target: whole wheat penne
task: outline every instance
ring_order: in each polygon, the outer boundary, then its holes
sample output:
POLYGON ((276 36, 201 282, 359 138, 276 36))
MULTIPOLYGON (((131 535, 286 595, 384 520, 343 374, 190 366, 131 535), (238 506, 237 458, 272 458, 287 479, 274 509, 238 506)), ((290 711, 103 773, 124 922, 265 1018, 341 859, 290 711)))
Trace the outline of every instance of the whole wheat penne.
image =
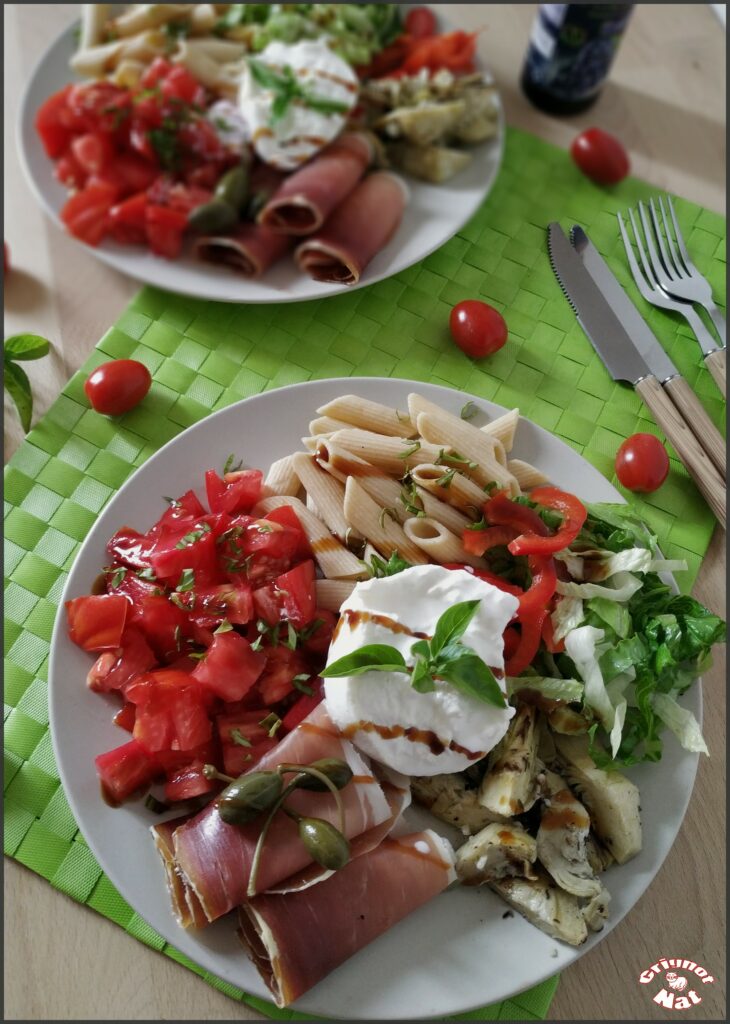
POLYGON ((190 42, 186 40, 179 44, 176 52, 172 54, 172 61, 187 68, 199 82, 209 89, 219 89, 223 83, 224 78, 223 65, 204 51, 192 49, 190 42))
POLYGON ((433 463, 439 456, 441 448, 427 442, 400 437, 381 435, 356 428, 338 431, 330 438, 336 444, 352 452, 370 464, 391 475, 399 477, 403 476, 408 469, 423 463, 433 463))
POLYGON ((304 453, 298 453, 292 457, 294 469, 307 493, 307 506, 310 507, 310 499, 314 506, 312 510, 321 518, 330 530, 343 544, 349 535, 361 540, 358 534, 354 533, 346 519, 343 508, 345 492, 343 484, 318 466, 313 457, 304 453))
POLYGON ((125 88, 134 88, 138 85, 147 66, 145 62, 126 58, 123 58, 117 65, 111 77, 111 79, 115 84, 125 88))
POLYGON ((514 476, 523 491, 527 491, 535 487, 548 482, 549 478, 538 469, 531 464, 515 458, 507 463, 507 467, 514 476))
POLYGON ((131 37, 121 40, 120 58, 140 60, 150 63, 155 57, 167 54, 168 39, 163 32, 157 29, 150 29, 131 37))
POLYGON ((195 4, 189 16, 190 33, 195 36, 208 34, 212 32, 219 18, 214 5, 209 3, 195 4))
POLYGON ((511 473, 498 462, 495 456, 495 445, 500 442, 467 423, 449 414, 439 414, 427 412, 420 412, 417 418, 418 428, 421 435, 435 447, 439 445, 468 460, 466 464, 458 464, 458 470, 470 476, 475 482, 483 486, 490 482, 494 482, 516 493, 517 485, 511 473))
POLYGON ((416 492, 422 503, 426 516, 441 523, 452 532, 460 536, 463 529, 469 526, 471 522, 481 514, 481 508, 478 516, 475 508, 469 508, 467 512, 462 512, 422 487, 416 485, 416 492))
POLYGON ((438 499, 477 519, 488 496, 474 481, 459 472, 455 472, 443 466, 425 464, 414 468, 409 475, 415 483, 438 499))
POLYGON ((316 410, 321 415, 343 420, 349 425, 376 433, 400 437, 415 437, 417 430, 408 413, 353 395, 343 395, 316 410))
POLYGON ((263 499, 255 506, 253 515, 261 516, 283 505, 290 505, 296 513, 308 538, 314 556, 325 576, 334 579, 362 579, 369 575, 359 560, 333 536, 321 520, 310 511, 303 502, 294 497, 284 496, 271 496, 263 499))
POLYGON ((426 564, 428 559, 417 546, 410 541, 399 524, 388 515, 383 514, 384 510, 366 493, 354 477, 348 477, 345 487, 345 515, 349 525, 358 530, 386 559, 396 551, 405 559, 413 564, 426 564))
POLYGON ((113 26, 116 34, 123 37, 132 36, 151 28, 155 28, 169 21, 181 18, 189 13, 195 5, 191 4, 166 4, 146 4, 130 5, 128 9, 114 19, 113 26))
POLYGON ((414 494, 401 482, 389 477, 363 476, 359 481, 364 490, 382 507, 392 509, 401 525, 411 518, 428 516, 440 522, 453 532, 460 535, 461 531, 470 524, 471 520, 454 508, 432 496, 429 492, 416 487, 414 494))
POLYGON ((376 478, 381 477, 387 477, 383 470, 372 465, 359 456, 338 444, 334 435, 327 438, 319 437, 315 448, 315 454, 319 465, 337 479, 344 483, 348 476, 353 476, 359 479, 371 476, 376 478))
POLYGON ((340 429, 347 429, 349 425, 344 421, 327 416, 321 416, 311 421, 309 425, 309 434, 313 436, 324 435, 329 435, 340 429))
POLYGON ((460 538, 453 534, 442 524, 435 520, 426 517, 409 519, 404 525, 403 529, 409 539, 421 549, 431 560, 440 564, 453 563, 463 563, 475 566, 480 566, 484 564, 482 559, 466 553, 460 538))
POLYGON ((505 452, 510 452, 513 446, 515 434, 519 420, 519 409, 515 408, 488 423, 480 428, 482 432, 488 434, 502 442, 505 452))
POLYGON ((275 495, 281 495, 297 496, 301 489, 301 484, 292 462, 293 456, 288 455, 272 463, 264 481, 264 491, 266 496, 275 495))
POLYGON ((339 611, 343 603, 348 599, 356 585, 354 581, 327 579, 322 579, 315 582, 317 607, 335 612, 339 611))
POLYGON ((238 60, 246 54, 246 47, 244 43, 228 39, 212 37, 185 39, 186 53, 197 55, 202 54, 219 64, 227 64, 238 60))
POLYGON ((110 4, 81 4, 81 26, 78 49, 85 50, 96 46, 102 42, 104 26, 108 18, 111 6, 110 4))
POLYGON ((308 492, 305 495, 305 502, 306 506, 313 514, 317 516, 324 521, 324 517, 320 514, 316 504, 312 496, 308 492))
POLYGON ((108 71, 114 67, 122 52, 123 42, 118 40, 112 42, 82 49, 75 52, 69 62, 72 69, 79 75, 90 77, 101 77, 108 71))

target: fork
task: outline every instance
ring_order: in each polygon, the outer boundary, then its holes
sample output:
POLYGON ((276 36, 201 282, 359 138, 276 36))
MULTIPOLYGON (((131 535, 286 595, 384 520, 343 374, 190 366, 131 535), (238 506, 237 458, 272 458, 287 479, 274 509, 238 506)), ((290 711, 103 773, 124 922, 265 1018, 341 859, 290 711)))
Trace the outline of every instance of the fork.
MULTIPOLYGON (((697 338, 708 368, 722 394, 726 396, 726 347, 718 348, 716 341, 692 306, 691 300, 681 300, 675 297, 676 289, 671 293, 665 285, 673 286, 657 253, 643 203, 638 204, 649 254, 648 258, 632 209, 628 211, 636 245, 643 268, 643 274, 636 261, 631 243, 621 214, 617 214, 620 231, 633 277, 642 296, 649 302, 658 307, 678 312, 685 318, 697 338)), ((657 230, 656 235, 662 252, 668 260, 661 232, 657 230)), ((725 321, 713 303, 714 308, 724 327, 725 321)), ((668 199, 672 216, 676 225, 671 199, 668 199)), ((709 292, 709 284, 695 271, 699 276, 709 292)), ((672 242, 669 243, 676 258, 676 251, 672 242)), ((677 225, 677 237, 681 239, 681 233, 677 225)), ((655 213, 652 200, 653 218, 655 213)), ((667 237, 672 238, 667 230, 667 237)), ((663 203, 661 207, 664 216, 663 203)))

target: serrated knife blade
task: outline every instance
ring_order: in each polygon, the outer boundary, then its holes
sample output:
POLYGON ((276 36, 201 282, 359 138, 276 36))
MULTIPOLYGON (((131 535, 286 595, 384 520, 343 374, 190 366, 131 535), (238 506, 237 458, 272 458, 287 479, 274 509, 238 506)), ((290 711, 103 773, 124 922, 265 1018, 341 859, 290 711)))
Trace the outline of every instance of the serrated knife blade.
POLYGON ((548 225, 548 252, 555 275, 588 338, 614 380, 632 384, 649 409, 724 529, 726 521, 726 489, 724 476, 717 464, 725 465, 724 442, 686 382, 675 370, 665 378, 657 378, 643 353, 634 343, 630 334, 558 223, 548 225), (708 423, 713 433, 707 432, 708 423))

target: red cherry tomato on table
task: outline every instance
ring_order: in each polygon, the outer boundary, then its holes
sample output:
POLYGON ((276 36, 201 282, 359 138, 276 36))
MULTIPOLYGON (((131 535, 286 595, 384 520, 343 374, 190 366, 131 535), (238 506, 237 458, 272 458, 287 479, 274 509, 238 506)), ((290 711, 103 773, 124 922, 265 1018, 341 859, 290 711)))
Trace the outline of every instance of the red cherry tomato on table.
POLYGON ((663 444, 654 435, 646 433, 638 433, 629 437, 620 447, 616 455, 615 470, 620 483, 629 490, 641 493, 653 493, 664 483, 669 471, 669 459, 663 444))
POLYGON ((454 341, 466 354, 473 358, 482 358, 494 353, 503 347, 507 339, 508 331, 505 320, 496 309, 479 300, 465 300, 454 307, 450 315, 450 330, 454 341))
POLYGON ((145 365, 135 360, 119 359, 101 365, 94 370, 83 386, 93 408, 104 415, 116 416, 131 410, 145 397, 151 385, 151 374, 145 365))
POLYGON ((404 27, 406 32, 414 38, 423 38, 432 36, 436 33, 437 25, 435 16, 431 10, 426 7, 415 7, 409 11, 405 19, 404 27))
POLYGON ((628 175, 630 168, 629 158, 623 145, 616 137, 598 128, 589 128, 577 136, 572 143, 570 152, 574 161, 584 174, 598 184, 607 185, 617 184, 628 175))

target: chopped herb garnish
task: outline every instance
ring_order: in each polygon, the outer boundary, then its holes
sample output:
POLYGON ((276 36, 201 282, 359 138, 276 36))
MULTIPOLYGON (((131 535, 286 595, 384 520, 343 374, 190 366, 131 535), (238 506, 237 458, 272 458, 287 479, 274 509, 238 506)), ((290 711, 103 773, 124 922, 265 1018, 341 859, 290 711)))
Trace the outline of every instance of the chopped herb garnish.
POLYGON ((232 452, 228 457, 223 468, 223 476, 230 472, 236 472, 241 469, 243 462, 241 459, 236 462, 236 457, 232 452))
POLYGON ((409 514, 418 517, 423 517, 426 515, 423 501, 414 482, 408 478, 401 488, 400 500, 409 514))
POLYGON ((292 650, 295 650, 297 646, 298 638, 297 632, 291 622, 287 622, 287 638, 285 642, 287 647, 292 650))
POLYGON ((421 447, 421 442, 418 440, 410 441, 412 440, 404 440, 403 443, 406 447, 405 451, 397 456, 402 459, 407 459, 416 453, 421 447))
POLYGON ((271 524, 260 522, 257 525, 258 532, 263 533, 270 533, 274 532, 274 528, 271 524))
POLYGON ((137 570, 136 574, 139 578, 144 580, 155 581, 156 577, 154 571, 151 567, 137 570))
POLYGON ((164 496, 164 500, 173 508, 180 508, 181 504, 180 500, 168 496, 164 496))
POLYGON ((465 420, 470 420, 477 414, 478 410, 476 404, 469 400, 462 408, 460 413, 460 417, 465 420))
POLYGON ((199 661, 205 658, 207 651, 197 651, 195 652, 188 652, 187 657, 195 661, 199 661))
POLYGON ((175 627, 174 633, 174 637, 176 646, 178 652, 180 652, 182 648, 182 634, 180 625, 175 627))
POLYGON ((404 570, 412 567, 412 565, 402 558, 396 550, 391 555, 387 562, 374 553, 371 557, 371 564, 369 567, 365 562, 366 567, 374 578, 382 578, 394 575, 404 570))
POLYGON ((211 526, 207 523, 202 523, 198 529, 191 531, 183 536, 179 542, 175 545, 176 549, 182 549, 198 541, 203 537, 205 533, 211 532, 211 526))
POLYGON ((172 592, 169 597, 170 601, 177 607, 184 611, 190 610, 188 604, 183 596, 176 592, 172 592))
POLYGON ((119 567, 115 571, 110 584, 112 588, 116 588, 120 586, 126 575, 128 571, 126 567, 119 567))
POLYGON ((466 529, 477 531, 485 530, 489 525, 486 519, 483 514, 482 517, 477 521, 468 525, 466 529))
POLYGON ((178 585, 176 589, 179 592, 184 592, 192 590, 195 584, 195 575, 194 570, 190 568, 186 568, 182 572, 178 585))
POLYGON ((226 633, 233 630, 233 626, 228 620, 224 619, 220 624, 214 631, 214 635, 226 633))
POLYGON ((251 747, 252 745, 251 741, 246 737, 242 735, 241 731, 237 728, 230 729, 230 737, 235 745, 246 747, 251 747))
POLYGON ((440 465, 452 465, 461 466, 463 465, 472 470, 477 468, 477 463, 469 460, 455 452, 447 453, 444 449, 440 449, 439 456, 435 459, 435 464, 440 465))
POLYGON ((311 676, 305 673, 293 677, 292 682, 295 688, 301 692, 309 696, 313 695, 313 690, 310 686, 306 685, 311 676))
POLYGON ((456 470, 454 469, 450 469, 441 477, 436 481, 438 485, 445 489, 450 487, 454 477, 456 470))
POLYGON ((325 624, 324 620, 318 618, 298 631, 299 640, 304 643, 322 626, 325 624))
POLYGON ((484 486, 483 490, 487 493, 491 495, 495 491, 499 489, 499 485, 494 481, 490 481, 484 486))
POLYGON ((292 68, 286 64, 280 69, 275 69, 254 58, 249 58, 248 65, 253 78, 262 88, 271 90, 274 96, 271 111, 270 123, 274 124, 283 118, 293 101, 297 100, 305 106, 324 114, 339 113, 346 113, 351 109, 348 104, 333 100, 316 94, 304 88, 295 75, 292 68))
MULTIPOLYGON (((214 126, 222 132, 226 132, 231 130, 230 124, 221 117, 214 117, 213 122, 214 126)), ((228 471, 224 469, 224 473, 228 471)))
POLYGON ((266 730, 269 737, 272 738, 276 733, 282 724, 282 719, 274 712, 272 712, 259 722, 259 725, 266 730))
POLYGON ((397 521, 397 514, 395 508, 390 507, 381 509, 379 517, 379 524, 382 530, 385 525, 385 520, 388 516, 392 521, 397 521))

